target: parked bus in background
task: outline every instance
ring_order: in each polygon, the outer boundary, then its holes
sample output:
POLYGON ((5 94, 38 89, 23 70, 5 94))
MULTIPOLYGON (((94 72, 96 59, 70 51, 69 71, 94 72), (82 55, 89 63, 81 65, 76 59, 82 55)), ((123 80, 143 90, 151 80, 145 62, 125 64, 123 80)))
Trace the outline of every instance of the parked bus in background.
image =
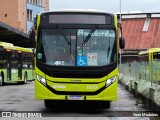
POLYGON ((160 59, 160 48, 151 48, 145 51, 141 51, 139 54, 140 60, 145 61, 155 61, 159 59, 160 59))
POLYGON ((140 66, 144 65, 142 66, 145 66, 145 68, 142 68, 140 67, 140 74, 141 72, 140 78, 142 79, 156 81, 156 80, 160 80, 160 76, 157 74, 159 74, 158 71, 160 71, 160 48, 151 48, 145 51, 141 51, 139 54, 139 58, 140 66))
MULTIPOLYGON (((74 11, 55 11, 39 13, 36 19, 35 25, 36 33, 32 30, 30 37, 33 44, 36 40, 35 65, 35 72, 36 76, 35 83, 35 95, 36 99, 43 100, 47 109, 51 104, 55 100, 71 100, 92 101, 96 101, 101 102, 104 106, 109 108, 111 101, 117 100, 118 74, 118 25, 118 21, 116 15, 104 12, 94 11, 74 11)), ((120 41, 120 47, 124 49, 124 40, 121 36, 120 41)))
POLYGON ((0 84, 1 86, 7 83, 26 83, 28 79, 29 80, 33 80, 34 79, 33 66, 33 54, 32 49, 28 48, 24 48, 16 46, 10 43, 0 42, 0 84))

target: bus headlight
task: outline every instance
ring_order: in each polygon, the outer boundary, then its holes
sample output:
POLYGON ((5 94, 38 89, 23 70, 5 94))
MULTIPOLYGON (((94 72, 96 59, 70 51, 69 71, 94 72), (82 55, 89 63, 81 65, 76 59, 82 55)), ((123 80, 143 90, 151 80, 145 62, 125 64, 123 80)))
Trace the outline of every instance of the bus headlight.
POLYGON ((111 78, 109 78, 106 82, 106 87, 107 87, 116 81, 116 76, 115 76, 111 78))
POLYGON ((46 79, 38 75, 36 75, 38 81, 45 85, 46 87, 46 79))

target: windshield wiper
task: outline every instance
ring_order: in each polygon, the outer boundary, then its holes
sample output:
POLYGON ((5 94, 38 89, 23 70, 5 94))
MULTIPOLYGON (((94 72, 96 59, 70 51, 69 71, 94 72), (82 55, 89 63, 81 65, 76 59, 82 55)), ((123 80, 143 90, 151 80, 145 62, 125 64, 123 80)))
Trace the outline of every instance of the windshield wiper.
POLYGON ((90 32, 87 37, 83 40, 83 44, 87 43, 88 41, 91 37, 93 32, 95 32, 95 30, 96 30, 98 26, 96 25, 95 25, 90 32))
POLYGON ((60 26, 61 25, 57 25, 57 27, 59 31, 69 46, 70 45, 71 45, 70 41, 68 39, 60 26))

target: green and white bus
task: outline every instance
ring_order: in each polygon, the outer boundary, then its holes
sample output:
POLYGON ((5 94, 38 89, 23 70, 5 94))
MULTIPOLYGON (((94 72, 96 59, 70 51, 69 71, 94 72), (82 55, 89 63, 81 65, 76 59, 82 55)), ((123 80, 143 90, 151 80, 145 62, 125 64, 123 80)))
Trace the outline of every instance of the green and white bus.
MULTIPOLYGON (((94 11, 74 11, 54 11, 39 13, 36 19, 35 26, 35 30, 33 29, 30 35, 30 38, 33 44, 36 40, 35 65, 35 73, 36 77, 35 82, 35 98, 39 100, 43 100, 47 109, 50 105, 54 100, 72 100, 91 101, 95 101, 102 102, 106 107, 110 107, 110 101, 117 100, 118 74, 118 48, 119 44, 118 37, 118 28, 119 24, 116 15, 104 12, 94 11)), ((120 47, 124 49, 124 40, 121 36, 120 41, 120 47)))
POLYGON ((26 48, 15 46, 14 45, 10 43, 0 42, 0 84, 1 86, 7 83, 26 83, 28 79, 29 80, 33 80, 34 78, 34 72, 33 67, 34 60, 33 53, 32 49, 28 48, 26 48))

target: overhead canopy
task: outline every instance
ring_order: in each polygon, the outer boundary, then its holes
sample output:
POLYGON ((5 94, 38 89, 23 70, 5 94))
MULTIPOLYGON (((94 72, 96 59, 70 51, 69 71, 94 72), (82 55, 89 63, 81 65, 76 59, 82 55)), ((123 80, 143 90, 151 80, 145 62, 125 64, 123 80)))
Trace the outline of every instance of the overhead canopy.
POLYGON ((29 48, 30 47, 29 36, 29 35, 24 33, 24 32, 18 30, 4 23, 0 22, 0 41, 5 42, 11 43, 15 45, 16 46, 25 47, 29 48))

